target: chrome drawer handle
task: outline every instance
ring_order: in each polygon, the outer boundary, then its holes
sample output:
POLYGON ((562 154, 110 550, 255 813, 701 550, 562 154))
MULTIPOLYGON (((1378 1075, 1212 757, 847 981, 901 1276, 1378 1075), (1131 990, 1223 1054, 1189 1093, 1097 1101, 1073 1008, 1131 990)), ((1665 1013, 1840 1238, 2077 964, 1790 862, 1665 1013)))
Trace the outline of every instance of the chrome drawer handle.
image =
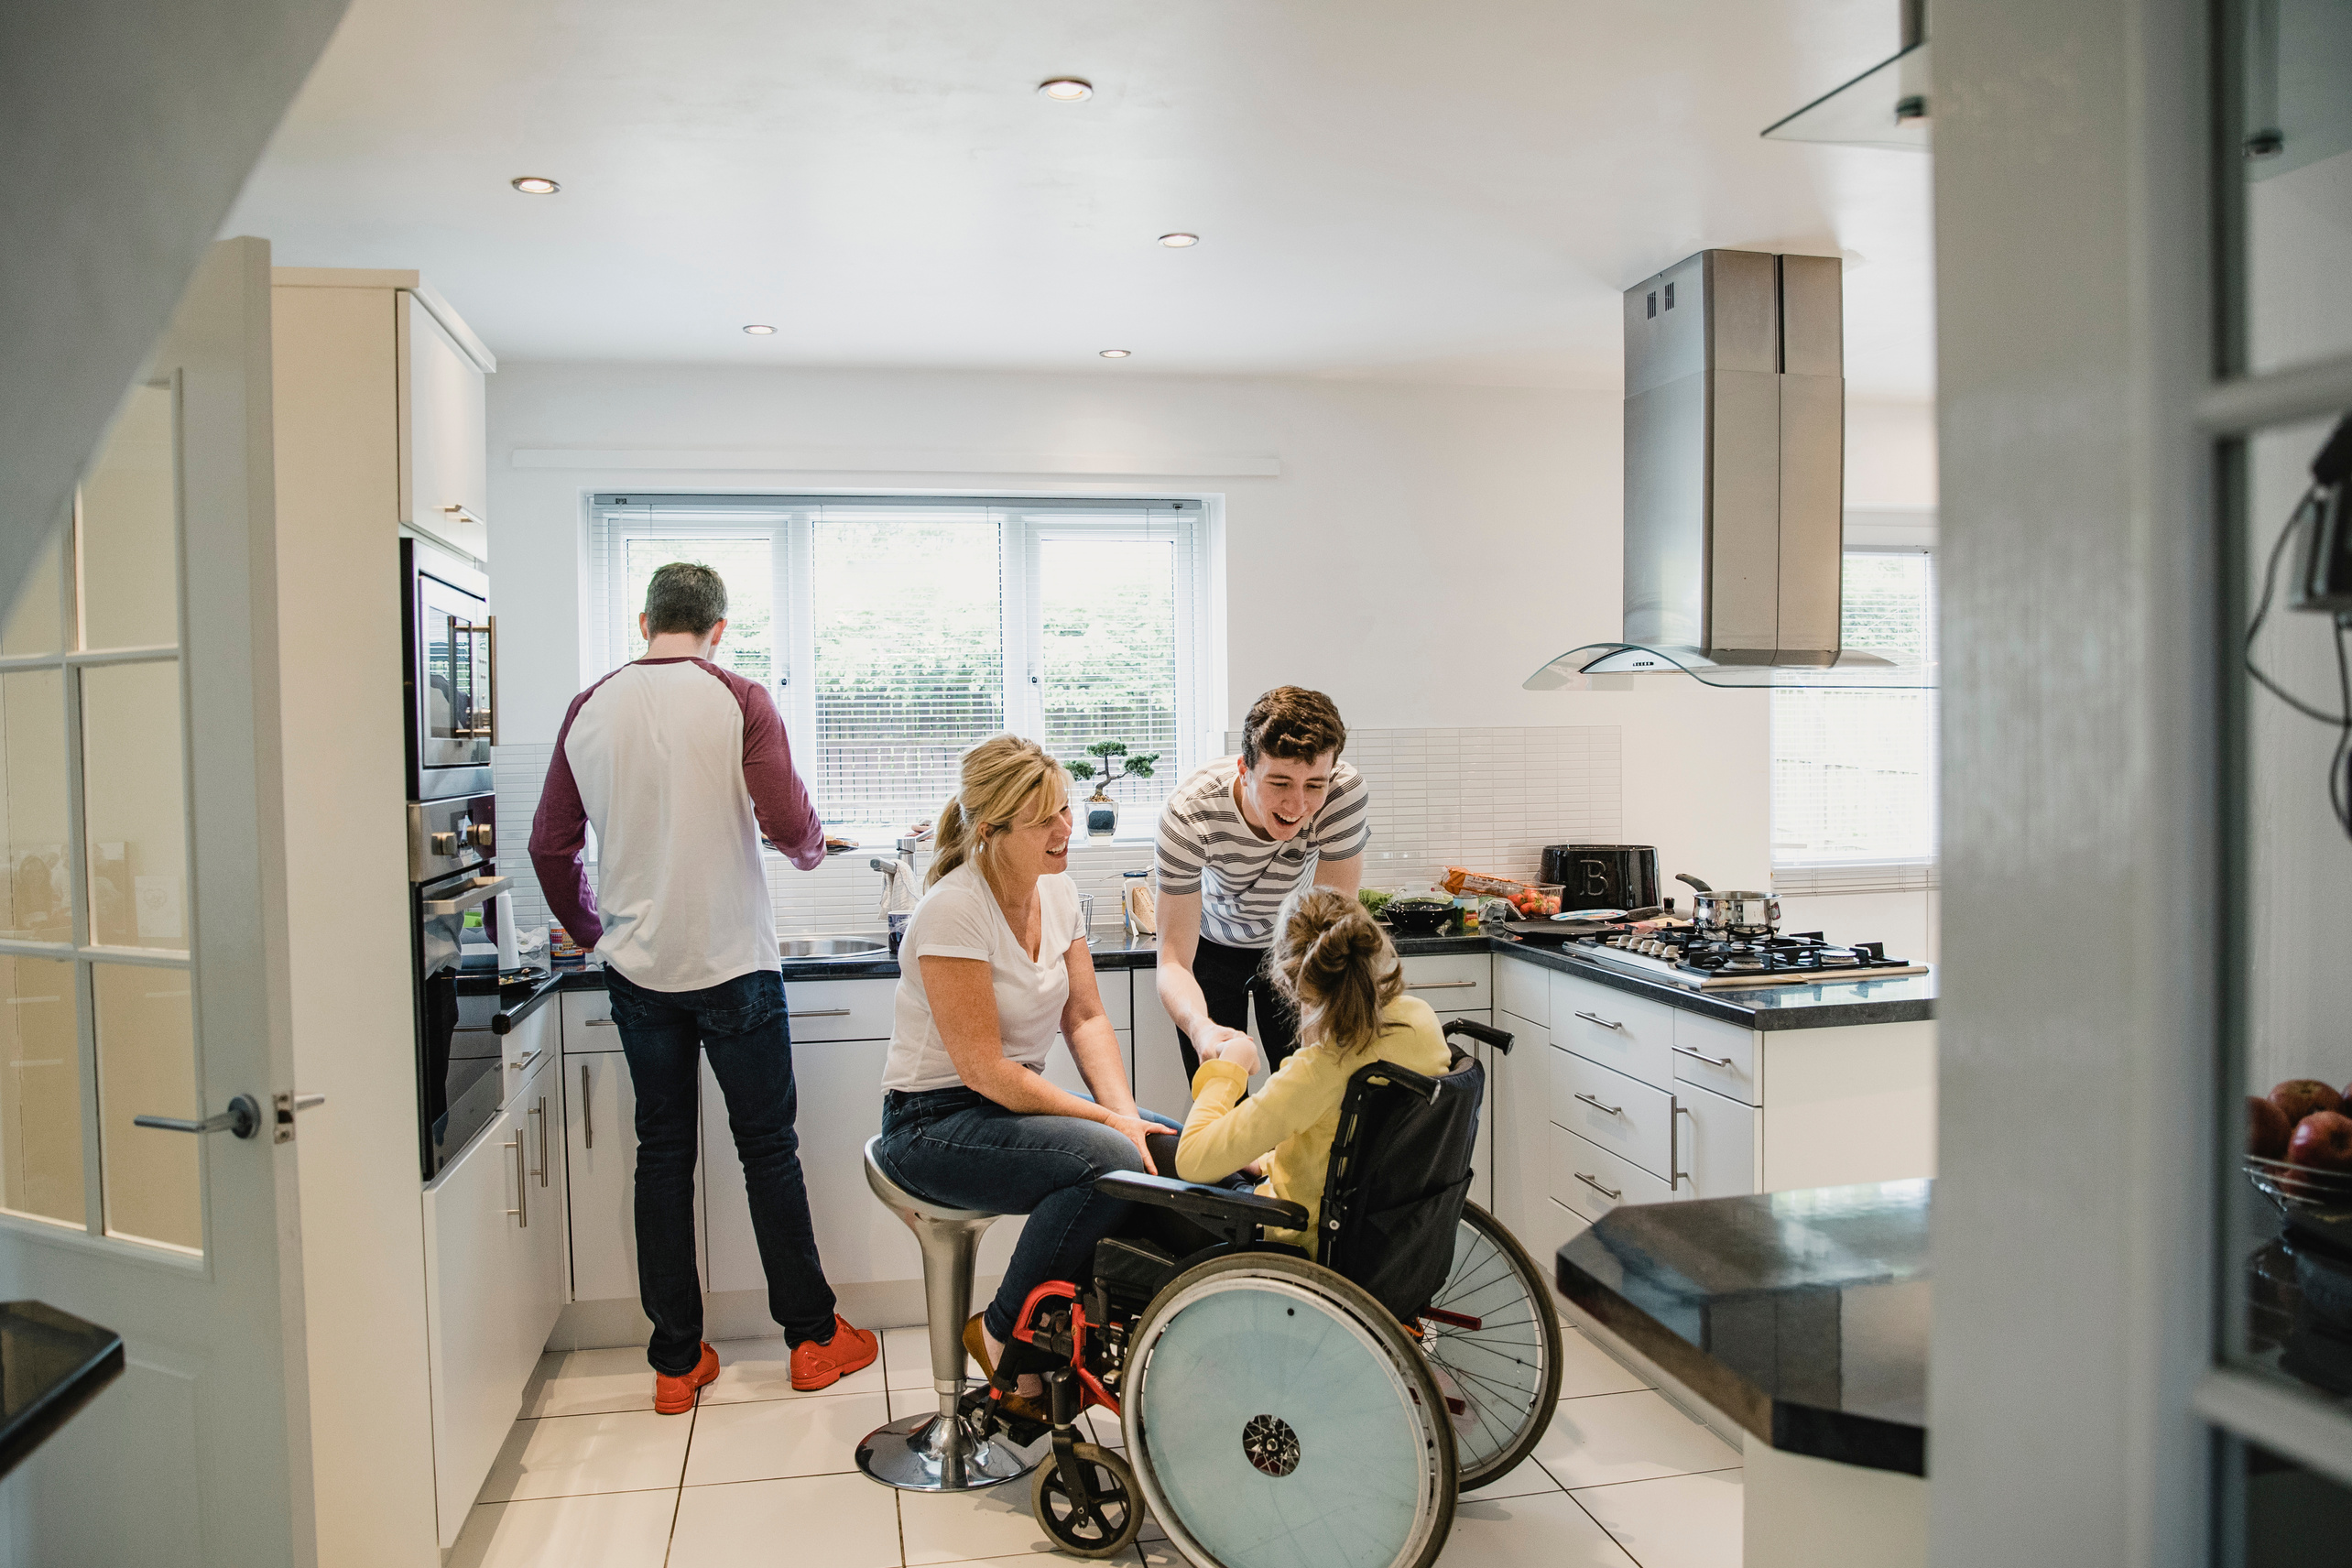
POLYGON ((1613 1201, 1622 1201, 1622 1190, 1611 1190, 1603 1185, 1594 1177, 1579 1172, 1574 1172, 1575 1178, 1613 1201))
POLYGON ((593 1142, 592 1085, 589 1066, 583 1063, 580 1069, 582 1090, 582 1117, 583 1132, 583 1148, 593 1149, 593 1142))
POLYGON ((1574 1016, 1612 1030, 1622 1030, 1624 1025, 1620 1022, 1606 1019, 1594 1013, 1584 1011, 1577 1011, 1574 1016))
POLYGON ((608 1017, 600 1018, 593 1018, 586 1020, 586 1027, 617 1027, 615 1021, 608 1017))
POLYGON ((1622 1116, 1622 1107, 1604 1105, 1590 1094, 1577 1093, 1573 1097, 1613 1116, 1622 1116))
POLYGON ((541 1052, 542 1048, 534 1050, 516 1062, 510 1064, 511 1069, 519 1073, 527 1070, 541 1052))
POLYGON ((513 1149, 515 1155, 515 1166, 517 1187, 517 1206, 504 1210, 506 1215, 517 1217, 519 1228, 528 1228, 526 1159, 524 1149, 524 1132, 518 1127, 514 1139, 502 1147, 513 1149))
POLYGON ((788 1018, 845 1017, 851 1016, 853 1010, 846 1007, 800 1011, 788 1011, 787 1015, 788 1018))
POLYGON ((1734 1068, 1737 1064, 1729 1058, 1716 1059, 1705 1056, 1694 1051, 1677 1047, 1672 1049, 1673 1053, 1685 1055, 1694 1060, 1715 1067, 1728 1069, 1734 1068))
POLYGON ((1408 982, 1405 990, 1414 990, 1443 988, 1473 988, 1479 983, 1470 979, 1423 982, 1408 982))

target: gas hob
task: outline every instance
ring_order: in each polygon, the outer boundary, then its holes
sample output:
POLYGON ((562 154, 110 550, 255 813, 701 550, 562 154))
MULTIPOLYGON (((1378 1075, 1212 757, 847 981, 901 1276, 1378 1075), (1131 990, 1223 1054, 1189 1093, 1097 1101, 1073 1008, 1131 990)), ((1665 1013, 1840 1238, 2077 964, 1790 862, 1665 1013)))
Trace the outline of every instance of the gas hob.
POLYGON ((1880 943, 1830 945, 1817 933, 1785 935, 1763 931, 1727 933, 1702 932, 1693 928, 1670 928, 1653 931, 1628 931, 1576 938, 1566 946, 1570 952, 1634 972, 1700 990, 1878 979, 1928 973, 1927 966, 1887 956, 1880 943))

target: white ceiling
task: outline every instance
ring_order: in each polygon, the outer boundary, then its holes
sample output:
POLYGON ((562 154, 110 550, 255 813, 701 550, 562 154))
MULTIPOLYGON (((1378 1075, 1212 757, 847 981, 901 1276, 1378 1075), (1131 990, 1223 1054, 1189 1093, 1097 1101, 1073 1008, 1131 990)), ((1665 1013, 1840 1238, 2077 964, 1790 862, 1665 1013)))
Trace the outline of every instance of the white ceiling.
POLYGON ((1760 141, 1759 128, 1894 49, 1895 0, 1473 0, 1466 4, 1256 0, 358 0, 246 190, 225 231, 269 237, 281 265, 420 267, 499 354, 517 359, 1267 374, 1595 387, 1619 384, 1619 290, 1695 249, 1714 245, 1847 254, 1847 376, 1855 397, 1924 399, 1932 390, 1928 158, 1760 141), (1033 89, 1059 73, 1092 81, 1092 101, 1056 104, 1033 89), (529 199, 507 186, 517 174, 552 175, 562 193, 529 199), (1186 252, 1156 245, 1171 229, 1203 236, 1186 252))

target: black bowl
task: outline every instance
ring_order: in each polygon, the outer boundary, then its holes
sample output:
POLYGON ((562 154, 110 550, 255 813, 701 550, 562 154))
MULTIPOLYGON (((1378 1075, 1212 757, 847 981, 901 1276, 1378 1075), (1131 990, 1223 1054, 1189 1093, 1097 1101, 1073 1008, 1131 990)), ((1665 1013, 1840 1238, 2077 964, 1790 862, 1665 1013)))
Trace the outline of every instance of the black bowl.
POLYGON ((1433 936, 1441 933, 1455 916, 1455 908, 1449 900, 1394 898, 1384 907, 1383 915, 1397 934, 1404 936, 1433 936))

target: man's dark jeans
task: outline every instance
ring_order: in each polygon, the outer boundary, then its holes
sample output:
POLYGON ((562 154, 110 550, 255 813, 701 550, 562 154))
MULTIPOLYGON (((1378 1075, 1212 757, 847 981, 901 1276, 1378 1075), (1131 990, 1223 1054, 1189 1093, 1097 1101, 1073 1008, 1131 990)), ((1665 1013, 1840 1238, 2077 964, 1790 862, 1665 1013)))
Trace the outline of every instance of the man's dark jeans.
MULTIPOLYGON (((1266 1069, 1269 1073, 1278 1070, 1296 1048, 1297 1012, 1274 984, 1267 966, 1268 950, 1234 948, 1201 937, 1197 943, 1192 974, 1202 991, 1212 1021, 1246 1033, 1254 999, 1266 1069)), ((1179 1029, 1178 1040, 1189 1086, 1201 1063, 1191 1037, 1179 1029)))
POLYGON ((648 1358, 657 1371, 678 1377, 694 1369, 702 1333, 702 1300, 696 1263, 694 1180, 698 1137, 699 1054, 706 1053, 726 1102, 729 1123, 744 1170, 752 1225, 769 1290, 769 1311, 791 1345, 831 1338, 836 1300, 822 1272, 798 1151, 795 1084, 782 985, 778 973, 759 970, 703 990, 672 993, 640 988, 608 968, 605 981, 636 1094, 635 1220, 641 1302, 654 1327, 648 1358))

